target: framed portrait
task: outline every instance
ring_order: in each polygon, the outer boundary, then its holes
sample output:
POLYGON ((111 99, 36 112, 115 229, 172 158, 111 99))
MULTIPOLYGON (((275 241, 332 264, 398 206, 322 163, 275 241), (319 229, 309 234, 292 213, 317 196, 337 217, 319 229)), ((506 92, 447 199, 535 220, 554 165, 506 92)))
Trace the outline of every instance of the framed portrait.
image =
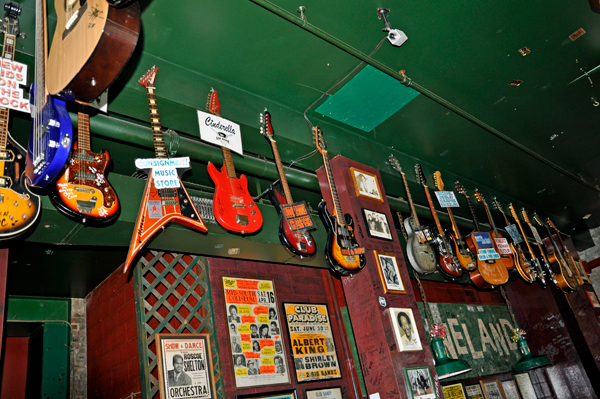
POLYGON ((488 379, 484 380, 480 380, 481 389, 482 389, 485 399, 506 399, 501 385, 498 379, 488 379))
POLYGON ((376 201, 382 203, 384 202, 376 175, 351 167, 350 172, 354 185, 357 197, 364 198, 376 201))
POLYGON ((521 399, 521 395, 519 394, 515 379, 508 379, 510 380, 501 381, 501 383, 506 399, 521 399))
POLYGON ((515 379, 521 395, 523 399, 537 399, 534 388, 528 373, 523 373, 519 374, 515 374, 515 379))
POLYGON ((284 312, 287 323, 292 354, 297 382, 307 382, 342 378, 327 306, 323 304, 297 303, 283 303, 284 312))
POLYGON ((384 293, 406 294, 406 292, 399 269, 397 259, 395 254, 373 251, 375 257, 377 262, 379 274, 384 288, 384 293))
POLYGON ((409 399, 437 399, 434 384, 431 375, 430 370, 428 366, 419 366, 415 367, 403 367, 408 395, 409 399))
POLYGON ((188 392, 195 392, 199 397, 208 398, 217 398, 213 371, 211 350, 209 334, 156 334, 155 339, 156 343, 160 398, 169 399, 185 397, 188 392))
POLYGON ((594 308, 600 308, 600 303, 595 293, 596 292, 585 290, 586 293, 590 302, 594 308))
POLYGON ((258 393, 239 395, 236 396, 236 399, 297 399, 296 390, 287 390, 285 391, 272 392, 264 393, 258 393))
POLYGON ((393 328, 395 338, 399 352, 410 351, 415 351, 422 350, 422 346, 420 340, 418 330, 414 318, 412 308, 388 308, 388 310, 393 328))
POLYGON ((236 389, 290 383, 289 368, 287 363, 274 285, 271 280, 222 276, 225 298, 225 308, 232 360, 234 378, 236 389))
POLYGON ((463 389, 463 387, 461 383, 457 383, 457 384, 450 385, 442 387, 443 392, 445 399, 466 399, 465 393, 463 389))
POLYGON ((363 208, 362 210, 367 228, 367 231, 370 237, 393 241, 393 236, 392 236, 387 217, 384 213, 374 211, 363 208))
POLYGON ((306 390, 305 393, 306 399, 321 399, 325 398, 330 399, 343 399, 342 394, 341 388, 338 387, 334 388, 327 388, 310 390, 306 390))
POLYGON ((483 393, 479 384, 476 384, 472 385, 467 385, 463 388, 465 388, 465 392, 467 396, 467 399, 484 399, 483 393))

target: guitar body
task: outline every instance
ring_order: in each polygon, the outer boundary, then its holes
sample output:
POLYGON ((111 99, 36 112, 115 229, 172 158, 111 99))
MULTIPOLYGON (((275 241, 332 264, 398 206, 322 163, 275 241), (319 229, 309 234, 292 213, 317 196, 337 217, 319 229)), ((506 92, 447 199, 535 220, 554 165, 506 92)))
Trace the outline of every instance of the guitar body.
POLYGON ((476 258, 477 269, 471 272, 470 273, 470 277, 473 284, 480 288, 491 288, 491 286, 496 286, 505 284, 508 280, 509 276, 507 269, 500 263, 498 259, 484 260, 480 260, 477 256, 479 252, 479 247, 476 241, 473 237, 472 233, 466 237, 466 242, 476 258))
POLYGON ((454 249, 454 254, 456 259, 462 268, 467 271, 473 271, 476 267, 476 263, 473 259, 473 255, 470 250, 466 243, 462 240, 457 239, 454 233, 450 231, 446 233, 446 239, 451 242, 454 249))
POLYGON ((353 225, 353 218, 348 214, 344 215, 346 226, 340 226, 337 221, 336 217, 329 214, 326 206, 326 202, 322 201, 319 205, 318 210, 319 215, 327 231, 327 236, 325 250, 325 258, 331 269, 335 273, 343 276, 356 274, 366 266, 366 256, 364 253, 359 255, 343 255, 342 250, 349 250, 359 246, 355 239, 353 225))
POLYGON ((120 204, 116 192, 106 179, 105 170, 110 160, 110 155, 105 149, 99 154, 89 151, 75 149, 68 165, 64 172, 49 190, 49 198, 55 207, 62 213, 71 218, 83 223, 98 224, 104 224, 109 223, 117 218, 120 212, 120 204))
POLYGON ((437 244, 437 248, 439 256, 438 268, 443 275, 451 279, 454 279, 462 277, 463 271, 461 267, 459 267, 458 262, 455 258, 452 248, 451 240, 450 240, 444 235, 438 235, 435 240, 437 244))
POLYGON ((438 254, 435 245, 432 243, 420 243, 414 233, 417 228, 413 217, 411 216, 404 219, 404 226, 408 236, 407 243, 407 254, 412 267, 419 273, 426 275, 435 272, 437 265, 438 254))
POLYGON ((54 95, 64 90, 66 95, 73 95, 78 101, 89 102, 95 99, 114 81, 130 58, 139 36, 140 26, 140 7, 137 1, 126 7, 118 8, 110 6, 106 0, 86 0, 82 6, 80 1, 65 0, 55 2, 57 23, 46 66, 46 82, 49 93, 54 95), (68 29, 66 24, 73 17, 73 22, 68 29), (72 4, 72 8, 67 10, 68 4, 72 4))
POLYGON ((546 250, 549 266, 553 273, 554 273, 557 287, 564 291, 572 291, 577 290, 580 286, 577 269, 572 259, 565 257, 564 251, 561 254, 557 253, 561 250, 554 246, 549 237, 543 239, 544 246, 546 250))
POLYGON ((213 164, 209 162, 207 169, 210 176, 215 184, 216 188, 213 200, 213 211, 216 219, 220 225, 229 230, 243 234, 257 232, 262 226, 262 216, 260 211, 252 199, 248 191, 246 175, 241 175, 240 178, 229 178, 224 165, 220 173, 213 164))
POLYGON ((511 255, 501 254, 499 250, 495 241, 495 238, 502 238, 504 237, 500 234, 496 234, 494 231, 490 231, 489 234, 492 239, 492 242, 496 251, 500 254, 500 258, 499 261, 506 269, 510 271, 514 269, 515 265, 515 261, 513 255, 511 255))
MULTIPOLYGON (((71 142, 73 138, 73 132, 72 123, 66 108, 64 101, 47 96, 45 105, 41 110, 37 107, 32 108, 32 124, 28 146, 26 167, 25 171, 30 185, 42 188, 50 184, 61 171, 67 161, 71 148, 71 142)), ((33 94, 36 89, 32 84, 32 93, 30 97, 32 101, 35 97, 33 94)))
POLYGON ((208 231, 180 179, 180 187, 171 189, 157 189, 154 184, 154 180, 151 172, 148 178, 133 234, 132 240, 124 267, 124 273, 126 272, 137 254, 148 241, 152 237, 166 225, 170 222, 174 222, 189 228, 203 232, 208 231))
POLYGON ((521 277, 528 283, 532 283, 536 278, 535 272, 533 266, 521 247, 517 244, 509 243, 513 252, 515 255, 515 268, 521 277))
POLYGON ((312 236, 309 231, 299 232, 292 231, 283 214, 281 206, 287 204, 285 196, 272 186, 269 187, 269 196, 279 215, 280 222, 279 225, 279 237, 282 244, 290 251, 294 254, 303 257, 309 257, 315 255, 316 251, 316 244, 312 236))
POLYGON ((7 141, 5 154, 1 154, 0 167, 3 173, 0 179, 0 239, 4 239, 11 238, 23 233, 34 224, 38 217, 40 212, 40 197, 32 193, 29 189, 26 183, 26 179, 24 174, 26 154, 25 150, 7 133, 7 141))

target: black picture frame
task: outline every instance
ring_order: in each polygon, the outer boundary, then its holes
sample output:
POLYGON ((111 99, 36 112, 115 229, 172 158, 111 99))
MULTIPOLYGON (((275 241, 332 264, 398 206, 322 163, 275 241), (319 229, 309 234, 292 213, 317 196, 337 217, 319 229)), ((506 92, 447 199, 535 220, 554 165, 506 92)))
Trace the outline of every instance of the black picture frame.
POLYGON ((389 241, 393 241, 393 237, 391 228, 386 214, 381 212, 376 211, 364 208, 362 208, 362 212, 367 232, 370 237, 389 241))

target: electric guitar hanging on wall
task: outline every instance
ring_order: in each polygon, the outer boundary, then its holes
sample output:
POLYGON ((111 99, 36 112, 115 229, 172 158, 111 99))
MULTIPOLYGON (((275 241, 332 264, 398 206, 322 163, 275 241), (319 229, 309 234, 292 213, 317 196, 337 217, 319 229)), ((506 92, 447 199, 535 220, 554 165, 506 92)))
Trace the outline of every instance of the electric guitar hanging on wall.
POLYGON ((106 179, 105 171, 110 159, 110 155, 106 149, 99 154, 91 152, 89 118, 86 105, 80 102, 78 116, 78 135, 71 158, 67 164, 65 171, 59 178, 55 184, 50 186, 48 192, 49 198, 55 207, 66 216, 85 224, 106 224, 111 222, 120 215, 120 204, 116 192, 106 179))
POLYGON ((521 212, 524 222, 528 224, 533 235, 539 250, 540 254, 539 262, 545 272, 546 278, 551 280, 554 284, 558 286, 557 276, 553 270, 546 256, 545 248, 542 247, 542 240, 534 226, 532 225, 524 208, 522 208, 521 212))
POLYGON ((328 264, 333 272, 339 275, 349 275, 356 274, 366 266, 366 260, 365 249, 359 246, 354 235, 354 223, 351 215, 343 213, 339 199, 330 164, 326 145, 320 128, 317 126, 313 128, 313 135, 317 148, 322 155, 333 202, 334 214, 330 215, 324 200, 320 203, 318 209, 319 215, 327 231, 327 235, 325 251, 325 257, 328 264))
MULTIPOLYGON (((262 226, 262 215, 249 193, 246 176, 242 174, 237 178, 232 158, 230 149, 223 146, 222 151, 224 160, 224 164, 220 171, 209 161, 207 168, 209 174, 216 186, 216 190, 213 199, 213 210, 216 220, 220 225, 228 230, 244 234, 257 232, 262 226)), ((212 90, 209 95, 207 104, 207 108, 212 114, 220 116, 220 103, 219 103, 216 90, 212 90)))
MULTIPOLYGON (((8 131, 9 108, 0 107, 0 216, 0 239, 10 238, 19 235, 32 226, 39 216, 40 210, 40 197, 32 193, 27 186, 24 174, 25 168, 26 151, 12 137, 8 131)), ((2 59, 13 60, 16 42, 16 38, 20 32, 18 17, 21 12, 20 6, 15 3, 9 2, 4 5, 5 13, 1 28, 4 33, 4 41, 2 59)))
POLYGON ((552 221, 548 217, 547 221, 548 225, 554 229, 562 247, 563 254, 566 259, 570 265, 574 265, 579 284, 582 285, 586 283, 591 285, 591 282, 579 257, 576 251, 572 252, 569 247, 565 241, 562 237, 562 234, 557 228, 552 221))
MULTIPOLYGON (((173 188, 156 188, 152 170, 149 174, 128 253, 123 272, 126 273, 129 267, 137 254, 148 241, 169 222, 174 222, 189 228, 204 232, 208 231, 179 177, 176 177, 179 187, 173 188)), ((138 81, 146 88, 155 153, 155 159, 167 159, 167 152, 165 147, 156 98, 154 83, 158 68, 153 67, 138 81)))
POLYGON ((440 222, 434 205, 420 164, 416 164, 415 167, 417 182, 424 188, 426 196, 438 233, 435 238, 436 243, 439 256, 438 259, 439 260, 438 264, 440 272, 449 278, 453 279, 462 277, 463 273, 463 270, 455 256, 452 244, 445 234, 440 222))
POLYGON ((526 244, 528 251, 529 262, 532 264, 535 270, 535 274, 541 285, 545 288, 547 286, 545 273, 539 260, 535 255, 524 232, 524 230, 520 222, 520 220, 512 204, 509 204, 509 209, 518 226, 523 238, 523 240, 526 244))
POLYGON ((45 80, 45 72, 47 48, 46 31, 46 0, 36 0, 35 73, 35 82, 30 92, 30 101, 32 105, 32 123, 28 146, 26 168, 26 175, 30 184, 37 187, 47 187, 61 171, 67 160, 70 152, 73 132, 71 121, 64 102, 53 98, 48 95, 45 80))
POLYGON ((279 238, 283 245, 294 254, 303 257, 308 257, 313 256, 316 252, 316 244, 310 232, 306 230, 298 231, 293 231, 283 214, 282 206, 294 204, 277 146, 274 136, 274 130, 271 123, 271 115, 266 109, 260 116, 262 125, 261 132, 271 145, 284 194, 281 194, 272 184, 269 188, 269 195, 272 202, 279 215, 279 238))
POLYGON ((407 253, 410 264, 418 273, 425 275, 433 273, 438 266, 438 255, 436 245, 431 241, 427 241, 424 231, 430 234, 427 226, 421 226, 416 212, 406 177, 397 159, 391 154, 389 158, 390 163, 395 170, 399 172, 402 177, 412 215, 404 219, 404 225, 407 235, 407 253))

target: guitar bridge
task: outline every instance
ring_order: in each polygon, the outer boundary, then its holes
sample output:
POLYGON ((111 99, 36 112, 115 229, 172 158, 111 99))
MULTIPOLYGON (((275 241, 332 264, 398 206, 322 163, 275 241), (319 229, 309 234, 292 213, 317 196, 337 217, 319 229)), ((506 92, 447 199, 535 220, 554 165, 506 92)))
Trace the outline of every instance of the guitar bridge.
POLYGON ((305 242, 299 242, 298 241, 297 246, 300 251, 305 251, 307 250, 307 246, 305 242))
POLYGON ((249 223, 248 216, 244 215, 236 215, 235 219, 238 224, 244 226, 248 225, 249 223))
POLYGON ((77 206, 78 210, 82 213, 91 213, 95 207, 96 206, 97 198, 98 197, 94 196, 89 200, 87 201, 81 200, 77 200, 77 206))

